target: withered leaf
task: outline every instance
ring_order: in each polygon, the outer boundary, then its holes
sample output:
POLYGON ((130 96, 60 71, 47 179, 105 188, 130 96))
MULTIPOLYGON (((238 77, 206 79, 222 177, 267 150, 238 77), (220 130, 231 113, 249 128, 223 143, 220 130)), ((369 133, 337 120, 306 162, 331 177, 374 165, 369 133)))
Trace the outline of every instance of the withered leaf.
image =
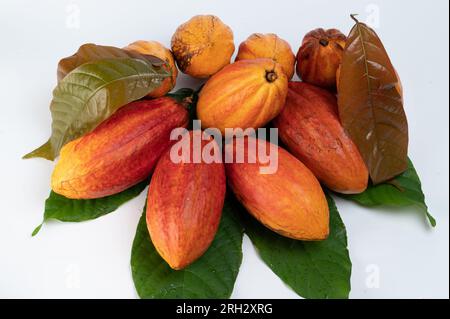
POLYGON ((78 51, 71 56, 64 58, 58 63, 57 74, 58 82, 62 80, 66 75, 79 66, 85 63, 110 58, 133 58, 145 60, 155 66, 161 66, 164 62, 164 61, 154 56, 141 54, 133 51, 129 51, 115 47, 98 45, 92 43, 88 43, 79 47, 78 51))
POLYGON ((402 90, 399 78, 380 39, 372 29, 352 16, 356 23, 349 34, 343 56, 338 87, 338 96, 339 114, 343 125, 359 149, 369 170, 372 182, 378 184, 389 180, 403 172, 407 169, 408 129, 407 121, 403 106, 402 90))

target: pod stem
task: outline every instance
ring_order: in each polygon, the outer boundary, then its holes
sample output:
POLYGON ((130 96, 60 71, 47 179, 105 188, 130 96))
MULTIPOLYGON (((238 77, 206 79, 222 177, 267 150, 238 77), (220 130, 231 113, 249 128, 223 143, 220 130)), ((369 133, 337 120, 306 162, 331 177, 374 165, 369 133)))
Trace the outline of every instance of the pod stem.
POLYGON ((182 99, 181 103, 183 107, 189 110, 190 109, 194 99, 194 95, 190 95, 192 96, 188 96, 182 99))
POLYGON ((329 42, 328 39, 323 38, 319 40, 320 45, 325 46, 323 47, 328 46, 329 42))
POLYGON ((360 23, 358 19, 355 17, 359 15, 357 14, 351 14, 350 16, 355 22, 355 23, 359 24, 360 23))
POLYGON ((278 77, 276 73, 273 71, 267 71, 266 74, 266 80, 271 83, 275 81, 278 77))

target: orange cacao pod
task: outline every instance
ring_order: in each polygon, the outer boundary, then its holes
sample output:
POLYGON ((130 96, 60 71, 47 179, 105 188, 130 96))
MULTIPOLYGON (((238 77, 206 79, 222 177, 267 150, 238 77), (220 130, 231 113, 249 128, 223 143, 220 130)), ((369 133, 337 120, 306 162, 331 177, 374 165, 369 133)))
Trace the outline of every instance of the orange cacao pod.
MULTIPOLYGON (((202 140, 201 144, 202 150, 209 144, 219 155, 219 162, 206 162, 202 159, 194 163, 192 154, 188 157, 189 161, 184 160, 176 162, 171 156, 171 149, 164 153, 156 167, 149 187, 146 217, 147 225, 153 244, 163 259, 174 269, 182 269, 203 255, 213 240, 217 231, 222 211, 226 188, 224 165, 221 161, 219 149, 217 143, 213 140, 208 141, 202 140)), ((186 146, 192 151, 194 134, 201 134, 201 131, 191 131, 179 142, 181 147, 186 146)))
POLYGON ((244 160, 242 164, 237 161, 230 163, 225 162, 228 183, 238 199, 256 219, 267 227, 283 236, 300 240, 322 240, 328 237, 329 229, 329 212, 326 198, 319 182, 309 169, 285 150, 264 140, 247 137, 245 138, 237 138, 225 146, 226 156, 236 158, 236 154, 244 154, 244 160), (278 167, 273 173, 262 173, 260 169, 266 165, 256 155, 260 147, 265 147, 265 154, 278 154, 278 167), (249 147, 249 141, 256 144, 256 148, 249 147))
POLYGON ((240 44, 237 56, 236 57, 236 61, 247 59, 265 58, 269 58, 279 63, 284 71, 288 79, 291 79, 294 73, 295 57, 288 42, 280 38, 275 34, 265 34, 255 33, 248 37, 245 41, 240 44))
POLYGON ((86 199, 103 197, 120 192, 147 178, 152 171, 160 155, 170 145, 170 133, 174 128, 187 126, 189 119, 187 110, 175 100, 167 97, 157 99, 133 102, 121 108, 91 132, 66 144, 61 150, 59 159, 52 174, 51 184, 53 191, 66 197, 76 199, 86 199))
POLYGON ((200 92, 197 107, 197 114, 202 123, 202 127, 207 128, 211 127, 218 128, 224 134, 226 128, 255 128, 262 127, 279 114, 284 104, 287 92, 287 78, 280 65, 269 58, 239 61, 225 67, 208 80, 200 92))
POLYGON ((368 170, 356 146, 344 130, 338 117, 336 97, 328 91, 306 83, 298 82, 290 82, 285 106, 280 114, 273 122, 279 130, 279 136, 290 152, 305 164, 315 175, 319 180, 332 190, 341 193, 357 193, 362 192, 366 189, 368 181, 368 170))
POLYGON ((321 28, 312 31, 305 35, 300 48, 297 54, 297 64, 296 68, 297 74, 303 81, 309 83, 326 88, 336 88, 336 72, 341 62, 346 40, 346 36, 338 30, 334 29, 325 30, 321 28))

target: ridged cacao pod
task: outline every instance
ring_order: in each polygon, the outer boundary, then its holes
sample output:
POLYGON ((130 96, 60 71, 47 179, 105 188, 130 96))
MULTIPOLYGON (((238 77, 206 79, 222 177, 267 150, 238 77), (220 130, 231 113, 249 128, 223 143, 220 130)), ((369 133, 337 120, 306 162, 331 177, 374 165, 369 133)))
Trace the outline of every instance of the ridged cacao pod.
POLYGON ((197 15, 192 18, 178 27, 171 40, 171 47, 177 62, 178 66, 182 72, 197 78, 207 78, 217 72, 229 63, 235 49, 232 30, 217 17, 212 15, 197 15))
POLYGON ((300 240, 322 240, 328 237, 329 231, 329 211, 326 198, 319 182, 310 170, 297 159, 282 148, 263 140, 248 137, 244 138, 237 138, 225 146, 226 156, 236 158, 236 154, 244 154, 244 160, 242 164, 237 161, 230 163, 225 162, 228 183, 238 199, 257 220, 267 227, 283 236, 300 240), (259 170, 267 164, 261 161, 257 155, 261 146, 266 154, 278 154, 278 168, 271 174, 259 170), (256 148, 249 147, 248 141, 253 141, 256 148))
POLYGON ((53 171, 51 184, 53 191, 66 197, 76 199, 86 199, 102 197, 118 193, 136 184, 149 176, 162 152, 170 145, 170 133, 174 128, 187 126, 189 119, 187 110, 173 98, 164 97, 159 99, 132 102, 116 111, 110 118, 103 122, 91 132, 82 137, 68 143, 61 149, 60 158, 53 171))
POLYGON ((264 126, 280 112, 285 102, 288 80, 280 65, 269 58, 239 61, 225 67, 208 80, 200 92, 197 107, 197 114, 204 128, 217 128, 225 135, 225 128, 258 128, 264 126))
POLYGON ((336 89, 336 73, 338 68, 341 63, 347 37, 338 30, 334 29, 325 30, 320 28, 307 33, 303 39, 302 44, 297 54, 297 65, 296 67, 297 75, 305 82, 326 88, 336 89))
POLYGON ((368 170, 356 146, 344 130, 338 117, 336 97, 328 91, 306 83, 298 82, 290 82, 285 106, 280 114, 273 122, 279 131, 279 136, 290 152, 305 164, 315 175, 319 180, 332 190, 341 193, 360 193, 366 189, 368 181, 368 170))
POLYGON ((245 41, 240 44, 237 56, 236 57, 236 61, 248 59, 269 58, 273 60, 281 65, 288 79, 291 79, 294 73, 295 56, 288 42, 282 39, 275 34, 265 34, 255 33, 248 37, 245 41))
MULTIPOLYGON (((225 173, 224 165, 221 161, 220 152, 217 143, 213 140, 208 141, 202 140, 201 144, 202 150, 208 145, 219 155, 219 162, 206 162, 202 159, 194 163, 192 154, 181 161, 174 160, 171 156, 171 150, 167 151, 158 162, 149 187, 146 217, 148 229, 154 246, 164 260, 174 269, 182 269, 198 259, 208 249, 216 234, 220 220, 223 207, 226 188, 225 173)), ((200 136, 201 131, 192 131, 182 137, 179 146, 192 150, 194 133, 200 136)))

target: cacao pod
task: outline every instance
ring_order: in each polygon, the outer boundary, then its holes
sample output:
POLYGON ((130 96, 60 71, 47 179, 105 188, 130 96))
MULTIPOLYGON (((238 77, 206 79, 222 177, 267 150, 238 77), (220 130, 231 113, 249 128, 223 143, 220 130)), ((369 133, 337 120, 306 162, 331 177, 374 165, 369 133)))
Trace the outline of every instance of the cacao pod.
POLYGON ((225 135, 225 128, 256 128, 264 126, 278 114, 283 106, 286 98, 288 81, 280 65, 269 58, 239 61, 225 67, 208 80, 200 92, 197 107, 197 114, 204 128, 217 128, 225 135))
POLYGON ((279 63, 284 71, 288 79, 291 79, 294 73, 295 56, 288 42, 280 38, 275 34, 264 34, 257 33, 253 34, 240 44, 237 56, 236 57, 236 61, 247 59, 265 58, 269 58, 279 63))
POLYGON ((217 17, 212 15, 197 15, 178 27, 171 40, 171 47, 175 57, 178 66, 182 72, 197 78, 206 78, 214 74, 228 64, 235 49, 232 30, 217 17))
POLYGON ((278 128, 280 138, 292 154, 304 163, 315 175, 319 180, 332 190, 341 193, 360 193, 366 189, 368 181, 368 170, 357 147, 345 132, 338 117, 336 97, 328 91, 306 83, 298 82, 290 82, 285 106, 280 114, 272 123, 278 128))
POLYGON ((152 55, 163 60, 166 64, 165 69, 170 72, 171 76, 167 78, 162 82, 161 86, 155 89, 148 94, 149 97, 154 98, 161 97, 170 91, 175 87, 178 71, 171 51, 165 47, 160 43, 156 41, 144 41, 136 41, 130 44, 126 47, 124 49, 128 51, 132 51, 147 55, 152 55))
POLYGON ((334 29, 325 30, 320 28, 307 33, 304 38, 301 46, 297 54, 297 65, 296 67, 297 75, 305 82, 326 88, 336 89, 336 73, 341 61, 347 37, 338 30, 334 29))
POLYGON ((227 180, 237 198, 257 220, 267 227, 283 236, 300 240, 322 240, 328 237, 329 229, 329 211, 326 198, 319 182, 310 170, 297 159, 285 150, 264 140, 256 139, 252 137, 236 138, 225 146, 226 157, 236 159, 237 154, 242 154, 245 161, 225 160, 227 180), (278 154, 278 168, 271 174, 260 170, 266 165, 257 155, 261 146, 263 154, 278 154), (248 147, 253 144, 257 147, 248 147))
MULTIPOLYGON (((225 172, 224 166, 221 160, 219 147, 214 140, 207 141, 201 140, 201 151, 207 147, 213 149, 219 158, 219 162, 208 162, 201 159, 195 163, 193 154, 178 161, 171 157, 171 149, 164 153, 156 167, 149 188, 146 215, 147 226, 154 246, 164 260, 174 269, 182 269, 203 255, 213 240, 217 231, 222 211, 226 189, 225 172)), ((195 134, 201 135, 201 131, 192 131, 183 136, 179 146, 193 150, 193 140, 195 134)))
POLYGON ((59 159, 52 174, 51 184, 53 191, 66 197, 76 199, 88 199, 108 196, 122 191, 149 177, 158 159, 162 153, 170 144, 170 134, 173 129, 179 127, 187 127, 189 119, 187 110, 173 98, 163 97, 153 100, 146 100, 133 102, 119 109, 110 118, 103 122, 91 132, 66 144, 61 150, 59 159))

